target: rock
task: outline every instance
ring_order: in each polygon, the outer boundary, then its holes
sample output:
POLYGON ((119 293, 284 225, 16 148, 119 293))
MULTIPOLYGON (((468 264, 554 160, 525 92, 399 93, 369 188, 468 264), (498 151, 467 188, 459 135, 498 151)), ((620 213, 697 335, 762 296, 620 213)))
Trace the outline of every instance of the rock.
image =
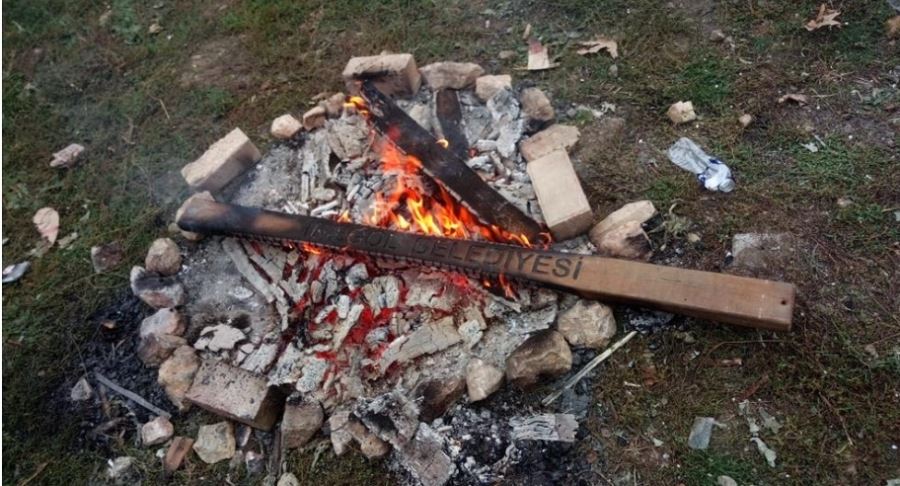
POLYGON ((232 425, 228 421, 223 421, 215 424, 200 426, 195 443, 193 445, 193 449, 202 460, 210 465, 220 461, 232 458, 234 456, 236 449, 234 433, 232 425))
POLYGON ((744 114, 740 116, 738 120, 741 125, 741 126, 745 128, 751 124, 754 119, 753 115, 748 114, 744 114))
POLYGON ((200 365, 200 360, 196 355, 194 349, 187 344, 176 349, 172 355, 160 367, 157 381, 165 390, 171 402, 183 411, 190 405, 184 401, 184 397, 189 388, 200 365))
POLYGON ((690 433, 688 441, 688 446, 693 449, 703 450, 707 449, 710 441, 712 430, 714 425, 717 425, 717 421, 711 417, 695 417, 690 433))
POLYGON ((555 239, 561 241, 580 235, 588 230, 593 220, 593 213, 567 152, 562 147, 527 163, 526 169, 539 203, 546 224, 555 239))
POLYGON ((300 482, 296 476, 292 473, 289 472, 282 474, 277 483, 276 486, 300 486, 300 482))
POLYGON ((144 302, 155 309, 176 307, 185 304, 185 293, 183 285, 172 277, 162 277, 148 272, 143 268, 139 266, 134 266, 131 271, 130 278, 132 292, 144 302))
POLYGON ((194 348, 198 350, 208 350, 214 352, 225 350, 232 350, 240 342, 247 338, 243 331, 234 327, 224 324, 220 324, 215 326, 207 326, 200 332, 200 336, 194 344, 194 348))
POLYGON ((717 479, 717 486, 738 486, 738 483, 732 478, 728 476, 724 475, 720 475, 717 479))
POLYGON ((512 58, 516 57, 516 52, 512 50, 503 50, 498 53, 498 58, 502 60, 512 59, 512 58))
POLYGON ((164 276, 170 276, 179 272, 181 268, 182 258, 179 248, 175 242, 169 238, 157 238, 151 245, 145 259, 145 267, 147 271, 157 273, 164 276))
POLYGON ((108 479, 120 481, 130 474, 135 461, 134 457, 128 456, 121 456, 108 461, 107 475, 108 479))
POLYGON ((786 262, 792 260, 795 249, 795 241, 790 233, 744 233, 734 235, 732 245, 733 265, 738 268, 755 272, 762 272, 781 269, 786 262))
POLYGON ((568 150, 575 146, 580 137, 580 133, 577 127, 560 124, 555 124, 524 140, 519 143, 519 149, 523 157, 530 162, 543 157, 551 153, 560 148, 568 150))
POLYGON ((353 441, 357 442, 363 455, 370 459, 383 457, 389 453, 391 448, 389 444, 372 433, 355 417, 347 411, 334 412, 329 419, 329 425, 332 443, 336 455, 341 456, 347 451, 349 444, 353 441))
POLYGON ((228 364, 221 361, 206 360, 202 363, 185 395, 186 400, 214 413, 262 430, 270 430, 282 412, 285 397, 278 388, 269 386, 265 377, 228 364))
POLYGON ((466 380, 461 376, 449 376, 423 381, 414 388, 412 395, 420 407, 420 420, 430 423, 435 419, 445 414, 452 404, 463 395, 466 390, 466 380))
POLYGON ((180 436, 176 436, 169 446, 164 457, 163 462, 164 471, 169 474, 170 474, 177 470, 181 465, 194 444, 194 440, 191 438, 180 436))
POLYGON ((852 205, 853 204, 853 200, 846 196, 844 196, 837 199, 836 203, 839 208, 846 208, 852 205))
POLYGON ((141 429, 142 444, 146 447, 163 443, 169 439, 174 433, 174 426, 166 417, 157 417, 156 418, 144 424, 141 429))
POLYGON ((327 113, 324 107, 320 106, 316 106, 305 112, 302 118, 302 125, 308 132, 324 126, 327 117, 327 113))
POLYGON ((511 83, 512 79, 510 75, 484 75, 477 78, 475 83, 476 87, 475 91, 477 96, 481 101, 486 102, 490 100, 495 94, 504 89, 512 89, 511 83))
POLYGON ((395 389, 370 399, 362 398, 358 400, 352 415, 361 421, 369 431, 398 449, 402 448, 412 440, 419 425, 419 408, 403 391, 395 389))
POLYGON ((74 402, 81 402, 89 400, 93 395, 93 390, 86 378, 87 377, 81 377, 70 390, 70 400, 74 402))
POLYGON ((297 133, 303 129, 303 124, 293 116, 290 114, 285 114, 278 117, 273 120, 270 129, 270 134, 277 139, 282 140, 287 140, 293 138, 297 133))
POLYGON ((485 399, 499 389, 502 383, 504 373, 499 369, 477 358, 470 360, 466 367, 466 378, 467 390, 470 402, 475 402, 485 399))
POLYGON ((138 346, 137 353, 139 358, 146 366, 153 367, 159 366, 174 353, 177 348, 187 345, 187 341, 183 337, 167 334, 153 334, 141 339, 138 346))
POLYGON ((328 118, 338 118, 342 116, 346 97, 343 93, 339 92, 332 95, 325 100, 319 103, 326 111, 328 118))
POLYGON ((375 87, 386 95, 409 95, 414 94, 418 91, 421 84, 421 76, 414 58, 411 54, 390 54, 361 57, 354 57, 349 60, 342 74, 345 81, 348 92, 353 93, 359 93, 357 82, 364 79, 369 79, 373 80, 375 87))
POLYGON ((50 167, 55 168, 70 168, 75 165, 79 156, 85 149, 81 144, 74 143, 67 146, 61 150, 53 154, 53 158, 50 163, 50 167))
POLYGON ((235 128, 224 137, 211 145, 198 159, 182 168, 181 174, 192 189, 196 191, 217 191, 223 188, 236 177, 255 164, 262 158, 262 154, 246 135, 239 128, 235 128))
POLYGON ((574 306, 560 314, 557 325, 558 330, 573 347, 586 347, 599 350, 605 348, 617 330, 614 316, 610 307, 598 302, 592 301, 579 300, 574 306))
POLYGON ((538 129, 543 125, 547 123, 552 122, 555 117, 555 111, 549 99, 541 89, 537 88, 527 88, 522 90, 519 97, 522 110, 531 130, 538 129))
POLYGON ((317 401, 310 401, 297 404, 290 404, 286 405, 281 424, 281 435, 283 447, 289 449, 301 447, 310 441, 321 428, 324 420, 324 413, 321 404, 317 401))
POLYGON ((726 36, 723 31, 719 29, 715 29, 710 32, 709 37, 710 41, 715 42, 723 42, 726 38, 726 36))
POLYGON ((609 77, 613 78, 617 78, 619 75, 619 69, 617 64, 611 64, 608 69, 608 73, 609 77))
POLYGON ((652 253, 649 238, 642 228, 640 224, 635 221, 629 221, 591 239, 592 243, 596 246, 598 255, 618 258, 638 260, 648 260, 652 253))
POLYGON ((688 122, 695 120, 697 117, 694 111, 693 105, 691 101, 682 102, 680 101, 671 105, 666 114, 675 125, 688 122))
MULTIPOLYGON (((204 191, 191 195, 176 212, 175 221, 181 220, 180 219, 185 207, 194 200, 201 200, 216 201, 209 191, 204 191)), ((183 237, 191 241, 198 241, 202 239, 204 235, 188 231, 178 228, 183 237)))
POLYGON ((148 27, 148 32, 150 35, 154 35, 158 34, 163 30, 162 26, 159 23, 155 22, 148 27))
POLYGON ((561 333, 551 330, 544 330, 533 334, 525 341, 506 359, 506 377, 508 382, 521 388, 529 387, 537 383, 541 378, 552 378, 568 372, 572 365, 572 353, 561 333))
POLYGON ((184 333, 186 326, 185 320, 181 314, 177 310, 170 308, 162 308, 152 315, 146 318, 141 322, 139 334, 142 339, 146 338, 152 335, 161 335, 166 334, 179 336, 184 333))
POLYGON ((892 39, 896 38, 900 38, 900 15, 896 15, 888 19, 885 24, 886 32, 887 37, 892 39))
POLYGON ((437 321, 424 323, 417 329, 408 335, 394 340, 382 356, 379 365, 380 371, 385 371, 393 362, 403 363, 422 355, 434 353, 450 347, 462 341, 461 337, 456 330, 452 317, 448 316, 437 321))
POLYGON ((422 67, 419 70, 424 81, 431 89, 435 91, 448 88, 451 89, 464 89, 473 85, 478 77, 482 75, 484 71, 480 65, 473 63, 447 62, 437 62, 422 67))
POLYGON ((120 243, 116 241, 104 245, 94 246, 90 249, 90 254, 95 273, 103 273, 117 266, 124 259, 124 251, 120 243))

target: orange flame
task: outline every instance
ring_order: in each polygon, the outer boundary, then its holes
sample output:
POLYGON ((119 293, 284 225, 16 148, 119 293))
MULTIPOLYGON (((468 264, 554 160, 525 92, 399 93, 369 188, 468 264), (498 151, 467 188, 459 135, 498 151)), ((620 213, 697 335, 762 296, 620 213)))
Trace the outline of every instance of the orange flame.
POLYGON ((304 251, 310 254, 318 255, 322 254, 322 250, 308 243, 303 243, 302 246, 303 251, 304 251))

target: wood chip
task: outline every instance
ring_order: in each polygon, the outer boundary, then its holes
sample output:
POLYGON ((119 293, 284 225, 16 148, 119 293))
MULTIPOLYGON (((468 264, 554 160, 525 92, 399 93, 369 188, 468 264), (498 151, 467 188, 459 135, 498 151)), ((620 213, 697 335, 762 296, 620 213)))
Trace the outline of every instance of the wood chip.
POLYGON ((577 43, 584 48, 576 50, 578 54, 583 55, 596 53, 602 50, 605 50, 609 52, 611 58, 616 59, 618 56, 618 49, 616 41, 602 37, 598 37, 590 41, 584 41, 577 43))

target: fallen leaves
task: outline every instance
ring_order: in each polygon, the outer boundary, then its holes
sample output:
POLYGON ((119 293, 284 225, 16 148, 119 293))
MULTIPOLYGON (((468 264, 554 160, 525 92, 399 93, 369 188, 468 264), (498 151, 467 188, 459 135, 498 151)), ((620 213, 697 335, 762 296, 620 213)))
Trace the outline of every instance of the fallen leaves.
POLYGON ((56 241, 59 231, 59 214, 55 209, 48 207, 38 209, 33 218, 33 222, 44 240, 51 245, 56 241))
POLYGON ((804 105, 808 103, 808 98, 806 95, 789 93, 782 96, 777 100, 779 104, 783 104, 789 101, 804 105))
POLYGON ((581 55, 586 55, 596 53, 602 50, 606 50, 609 54, 611 58, 616 59, 618 56, 618 49, 617 42, 614 40, 602 37, 598 37, 593 40, 578 42, 579 45, 584 47, 576 52, 581 55))
POLYGON ((828 9, 825 3, 820 5, 820 6, 817 16, 813 19, 809 20, 805 25, 806 30, 810 31, 814 31, 823 27, 829 27, 834 26, 841 27, 841 22, 836 20, 836 17, 840 15, 841 12, 833 9, 828 9))

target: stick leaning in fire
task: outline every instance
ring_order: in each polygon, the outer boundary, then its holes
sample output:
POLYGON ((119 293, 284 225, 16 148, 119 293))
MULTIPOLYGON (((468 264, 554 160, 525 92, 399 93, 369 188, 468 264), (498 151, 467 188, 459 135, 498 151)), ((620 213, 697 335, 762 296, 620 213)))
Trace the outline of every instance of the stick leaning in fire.
POLYGON ((587 298, 628 303, 664 310, 689 316, 743 326, 780 331, 790 330, 796 289, 792 284, 586 255, 572 254, 494 243, 423 236, 356 224, 282 213, 192 198, 181 210, 176 222, 182 229, 199 233, 239 237, 289 245, 304 243, 337 251, 351 252, 417 262, 439 268, 449 268, 473 275, 504 276, 510 280, 536 283, 575 293, 587 298))

